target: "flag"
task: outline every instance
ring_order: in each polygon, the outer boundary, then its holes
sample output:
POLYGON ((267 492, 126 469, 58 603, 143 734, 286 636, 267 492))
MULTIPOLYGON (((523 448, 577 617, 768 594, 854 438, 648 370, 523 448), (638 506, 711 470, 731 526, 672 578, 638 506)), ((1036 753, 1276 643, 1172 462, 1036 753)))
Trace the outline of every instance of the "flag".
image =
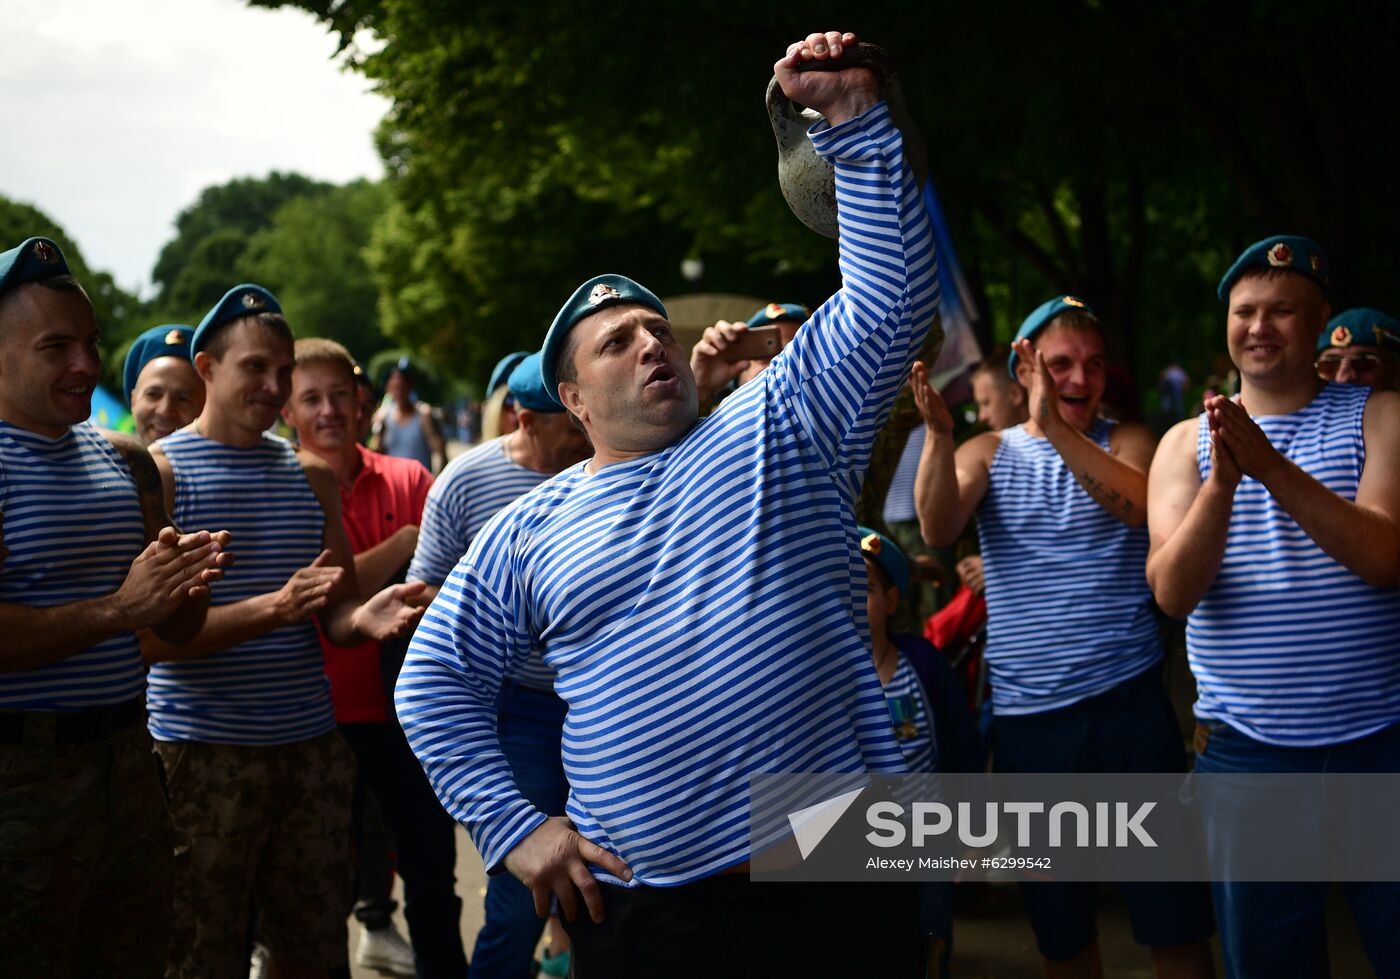
POLYGON ((941 301, 940 310, 941 323, 945 338, 938 358, 930 372, 931 382, 950 402, 957 403, 970 397, 968 374, 971 367, 982 360, 983 354, 971 325, 978 315, 972 295, 956 255, 943 211, 933 184, 930 178, 924 185, 922 199, 930 219, 938 260, 938 275, 941 301))

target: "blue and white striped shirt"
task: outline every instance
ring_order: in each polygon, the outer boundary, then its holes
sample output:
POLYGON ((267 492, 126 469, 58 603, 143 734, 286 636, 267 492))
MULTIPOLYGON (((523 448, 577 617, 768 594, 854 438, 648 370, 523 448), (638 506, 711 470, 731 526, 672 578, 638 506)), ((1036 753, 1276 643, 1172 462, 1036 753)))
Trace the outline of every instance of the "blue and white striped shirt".
MULTIPOLYGON (((8 554, 0 565, 0 601, 41 608, 106 596, 117 591, 147 542, 137 489, 127 466, 105 436, 87 421, 52 439, 0 421, 0 515, 8 554)), ((0 672, 0 709, 69 711, 130 700, 142 693, 145 672, 135 633, 122 633, 50 666, 16 672, 0 672)))
POLYGON ((897 740, 904 755, 908 771, 912 774, 930 774, 936 771, 937 755, 936 738, 932 725, 932 715, 922 683, 909 660, 896 648, 897 664, 889 683, 884 686, 884 694, 897 740))
MULTIPOLYGON (((1273 745, 1304 747, 1344 743, 1400 722, 1400 591, 1371 587, 1321 549, 1256 479, 1245 476, 1236 490, 1223 560, 1215 581, 1187 620, 1188 658, 1198 686, 1197 716, 1229 724, 1253 738, 1273 745)), ((1371 388, 1331 383, 1299 413, 1254 418, 1277 450, 1333 492, 1354 502, 1365 458, 1363 419, 1371 388)), ((1203 480, 1211 471, 1208 424, 1201 415, 1196 457, 1203 480)))
MULTIPOLYGON (((279 590, 296 571, 311 564, 322 550, 325 515, 290 442, 266 433, 258 447, 239 448, 212 441, 185 428, 159 441, 177 479, 174 518, 179 526, 231 531, 236 559, 212 593, 213 606, 234 603, 279 590)), ((158 663, 151 668, 147 697, 150 731, 157 740, 250 745, 289 744, 333 730, 335 724, 316 626, 310 619, 271 631, 232 648, 191 661, 158 663)))
POLYGON ((489 868, 546 818, 518 792, 496 737, 494 699, 503 677, 539 643, 567 706, 562 755, 571 790, 567 812, 583 836, 621 855, 640 883, 670 886, 706 877, 748 858, 748 777, 762 772, 902 773, 904 764, 870 657, 864 609, 864 567, 851 514, 873 441, 937 308, 933 243, 918 191, 903 164, 901 139, 883 103, 854 120, 810 135, 819 153, 836 163, 843 285, 771 365, 677 442, 661 451, 590 472, 581 463, 531 491, 488 522, 427 612, 414 638, 397 690, 398 715, 444 806, 469 829, 489 868))
MULTIPOLYGON (((548 479, 549 475, 518 465, 511 460, 508 450, 509 436, 502 436, 479 445, 451 461, 430 490, 425 507, 417 546, 407 574, 408 581, 419 580, 440 587, 466 552, 471 542, 491 517, 506 505, 548 479)), ((526 686, 543 690, 553 689, 554 671, 545 664, 539 651, 535 650, 512 674, 512 679, 526 686)))
MULTIPOLYGON (((1032 437, 1022 425, 1003 430, 990 470, 988 490, 977 514, 984 568, 988 617, 987 655, 995 715, 1033 714, 1067 706, 1105 691, 1151 667, 1163 656, 1145 571, 1149 540, 1146 528, 1131 528, 1112 516, 1082 488, 1048 439, 1032 437)), ((1086 435, 1106 451, 1113 423, 1099 418, 1086 435)))
POLYGON ((909 434, 887 491, 882 516, 887 524, 918 520, 915 498, 915 483, 926 436, 927 428, 919 423, 909 434))

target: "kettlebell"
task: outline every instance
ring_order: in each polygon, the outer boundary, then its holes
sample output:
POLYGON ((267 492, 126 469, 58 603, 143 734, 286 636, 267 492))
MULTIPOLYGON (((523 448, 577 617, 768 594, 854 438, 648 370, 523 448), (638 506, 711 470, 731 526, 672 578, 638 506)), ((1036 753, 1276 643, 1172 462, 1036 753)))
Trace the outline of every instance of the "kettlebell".
MULTIPOLYGON (((806 134, 811 125, 821 119, 818 113, 787 98, 775 76, 768 85, 765 100, 778 148, 778 169, 781 190, 792 211, 802 223, 818 233, 833 239, 838 237, 837 209, 833 166, 817 154, 806 134)), ((867 67, 874 73, 880 97, 888 103, 893 123, 902 131, 905 162, 911 168, 918 187, 922 187, 927 175, 926 156, 922 139, 908 111, 892 58, 886 50, 874 44, 861 42, 844 50, 841 58, 803 62, 797 71, 837 71, 854 67, 867 67)))

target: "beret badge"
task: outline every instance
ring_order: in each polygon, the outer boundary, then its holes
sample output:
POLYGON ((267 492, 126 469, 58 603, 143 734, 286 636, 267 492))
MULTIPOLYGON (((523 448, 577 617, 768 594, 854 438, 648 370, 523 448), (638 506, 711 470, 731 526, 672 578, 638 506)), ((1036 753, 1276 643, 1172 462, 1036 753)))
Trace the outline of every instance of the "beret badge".
POLYGON ((775 303, 769 303, 765 308, 764 312, 768 319, 776 319, 785 315, 785 311, 782 306, 775 303))
POLYGON ((56 250, 47 241, 37 241, 33 246, 33 254, 40 261, 46 264, 58 264, 59 258, 56 250))
POLYGON ((171 329, 165 336, 163 340, 165 345, 184 345, 186 341, 185 335, 179 330, 171 329))
POLYGON ((1316 253, 1311 253, 1309 257, 1312 270, 1316 273, 1321 271, 1321 256, 1316 253))
POLYGON ((1086 303, 1079 299, 1072 296, 1065 296, 1062 300, 1063 304, 1069 306, 1082 308, 1086 308, 1086 303))
POLYGON ((587 299, 588 304, 592 306, 598 305, 605 301, 620 298, 620 294, 618 290, 604 283, 600 283, 594 286, 587 299))
POLYGON ((1350 345, 1353 339, 1353 334, 1346 326, 1338 326, 1332 331, 1331 338, 1331 346, 1342 347, 1350 345))
POLYGON ((1267 251, 1267 259, 1271 266, 1278 267, 1286 267, 1291 266, 1293 258, 1293 251, 1285 242, 1278 242, 1267 251))
POLYGON ((880 554, 882 546, 882 542, 878 534, 872 533, 861 539, 860 546, 862 553, 874 556, 880 554))
POLYGON ((250 292, 242 294, 241 302, 244 307, 250 309, 256 309, 264 306, 264 302, 261 297, 254 293, 250 292))

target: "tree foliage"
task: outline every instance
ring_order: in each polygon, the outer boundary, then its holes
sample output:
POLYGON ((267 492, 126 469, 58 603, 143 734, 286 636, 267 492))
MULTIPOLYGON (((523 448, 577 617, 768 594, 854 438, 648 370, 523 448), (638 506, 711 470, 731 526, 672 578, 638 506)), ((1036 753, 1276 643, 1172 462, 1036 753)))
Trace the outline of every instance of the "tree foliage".
POLYGON ((277 295, 297 336, 328 336, 343 343, 362 360, 389 345, 380 328, 378 308, 379 292, 365 260, 371 237, 390 201, 384 185, 362 179, 340 187, 315 181, 300 175, 273 173, 264 178, 242 178, 208 188, 177 218, 177 235, 165 246, 153 277, 163 283, 149 310, 151 320, 196 323, 232 286, 247 280, 263 285, 277 295))
POLYGON ((158 288, 156 305, 188 315, 208 309, 234 282, 226 281, 251 236, 269 225, 276 211, 290 200, 326 193, 331 186, 300 175, 273 172, 262 178, 240 178, 204 189, 197 200, 175 217, 176 235, 162 249, 151 276, 158 288), (227 283, 215 292, 218 281, 227 283))
POLYGON ((685 254, 702 254, 709 271, 702 286, 812 301, 834 284, 833 250, 787 215, 773 180, 774 153, 759 98, 783 44, 813 26, 841 25, 892 48, 930 150, 931 166, 991 334, 1008 335, 1028 309, 1059 291, 1081 293, 1103 314, 1116 352, 1147 373, 1174 351, 1201 363, 1222 346, 1213 284, 1233 253, 1269 232, 1309 233, 1330 249, 1336 274, 1334 304, 1400 305, 1388 222, 1400 194, 1378 142, 1395 129, 1400 102, 1391 56, 1400 7, 1362 0, 1140 3, 1135 0, 1042 0, 1014 5, 941 2, 850 5, 818 0, 795 12, 789 4, 667 0, 623 0, 581 16, 576 6, 545 0, 460 4, 444 0, 291 0, 339 31, 351 60, 393 101, 379 141, 393 180, 395 203, 376 234, 373 257, 386 324, 400 338, 476 370, 538 332, 576 280, 607 267, 627 269, 665 292, 683 288, 675 266, 685 254))
POLYGON ((278 297, 297 335, 335 338, 363 361, 387 346, 377 312, 378 290, 366 264, 366 252, 373 230, 388 204, 388 191, 382 184, 361 180, 320 193, 293 198, 277 209, 268 225, 248 239, 246 250, 237 263, 241 276, 268 286, 278 297))

